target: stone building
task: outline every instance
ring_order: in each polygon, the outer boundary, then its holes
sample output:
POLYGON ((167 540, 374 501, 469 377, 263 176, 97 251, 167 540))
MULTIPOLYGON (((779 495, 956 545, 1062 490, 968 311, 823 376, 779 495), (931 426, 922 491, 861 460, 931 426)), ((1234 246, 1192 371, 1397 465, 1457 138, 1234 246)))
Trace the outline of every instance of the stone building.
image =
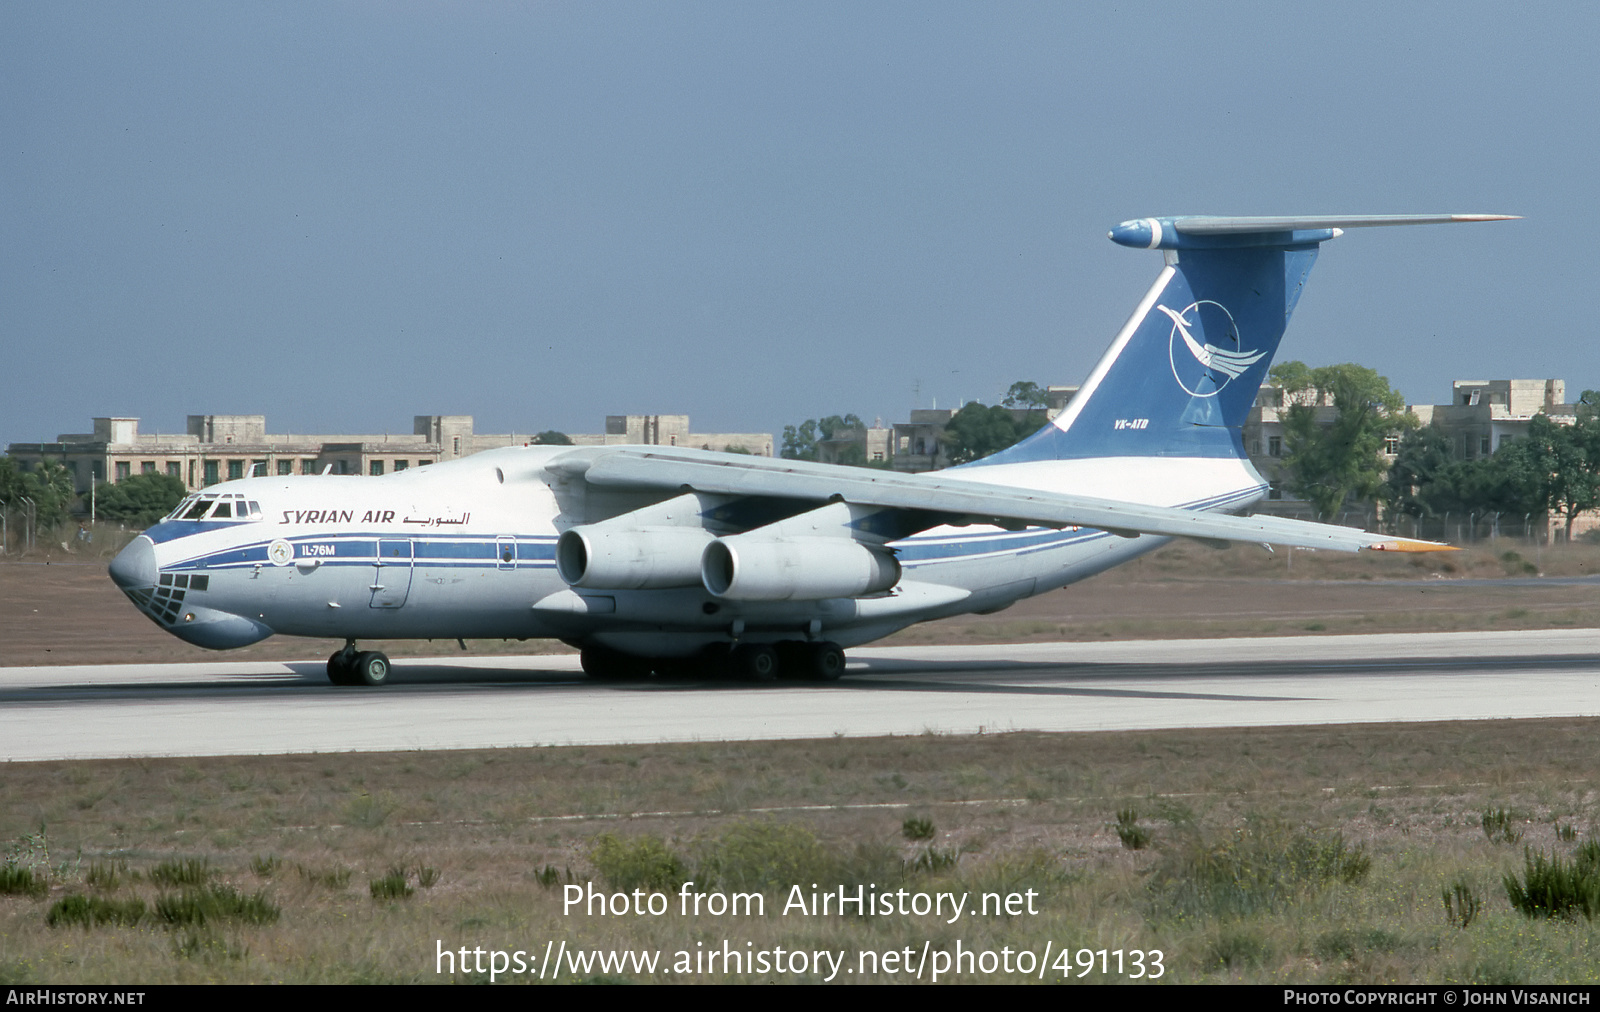
MULTIPOLYGON (((45 460, 59 461, 70 471, 77 492, 87 492, 93 484, 119 481, 136 474, 161 473, 181 479, 189 490, 254 474, 281 475, 320 473, 378 475, 462 457, 496 447, 526 444, 534 438, 532 433, 476 434, 472 415, 415 415, 411 434, 268 434, 264 415, 190 415, 185 433, 143 433, 136 418, 94 418, 92 433, 61 434, 51 443, 12 443, 7 452, 27 469, 45 460)), ((770 433, 690 433, 685 415, 608 416, 605 434, 570 436, 575 445, 651 443, 723 450, 736 448, 771 457, 774 439, 770 433)))
MULTIPOLYGON (((1408 406, 1422 425, 1436 427, 1448 437, 1458 460, 1471 460, 1492 455, 1498 448, 1524 436, 1532 419, 1541 412, 1559 424, 1573 424, 1577 405, 1565 403, 1565 385, 1562 379, 1505 380, 1454 380, 1450 404, 1408 406)), ((1282 425, 1289 407, 1296 402, 1312 405, 1322 425, 1331 424, 1336 411, 1326 394, 1312 402, 1313 394, 1291 395, 1276 386, 1263 385, 1242 432, 1245 449, 1255 467, 1272 486, 1268 502, 1256 507, 1256 511, 1309 516, 1309 505, 1283 490, 1283 458, 1287 452, 1282 425)), ((1386 440, 1385 452, 1392 458, 1398 450, 1401 434, 1397 431, 1386 440)))

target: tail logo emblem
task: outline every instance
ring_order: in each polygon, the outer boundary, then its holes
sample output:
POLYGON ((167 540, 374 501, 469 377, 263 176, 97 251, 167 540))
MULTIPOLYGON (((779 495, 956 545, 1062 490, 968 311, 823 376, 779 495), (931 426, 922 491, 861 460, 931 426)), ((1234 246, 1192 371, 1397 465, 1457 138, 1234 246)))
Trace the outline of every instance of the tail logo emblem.
POLYGON ((1202 300, 1191 304, 1179 313, 1160 303, 1155 307, 1172 320, 1173 326, 1169 340, 1169 359, 1174 377, 1181 387, 1194 397, 1213 397, 1265 356, 1264 352, 1242 349, 1237 326, 1228 309, 1213 300, 1202 300), (1219 347, 1208 339, 1202 345, 1191 332, 1198 327, 1204 337, 1217 333, 1223 346, 1219 347))

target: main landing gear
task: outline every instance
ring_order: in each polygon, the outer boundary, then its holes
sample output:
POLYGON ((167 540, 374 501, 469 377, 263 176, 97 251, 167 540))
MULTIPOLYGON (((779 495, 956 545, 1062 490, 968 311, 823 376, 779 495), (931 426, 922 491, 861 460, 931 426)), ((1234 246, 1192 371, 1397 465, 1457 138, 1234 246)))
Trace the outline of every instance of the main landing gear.
POLYGON ((356 651, 355 640, 347 640, 344 648, 330 656, 327 665, 327 676, 334 685, 351 686, 382 686, 388 681, 390 666, 388 656, 376 651, 360 652, 356 651))
POLYGON ((666 678, 728 677, 746 681, 772 681, 780 678, 829 681, 838 679, 844 673, 845 657, 840 645, 829 642, 784 641, 776 644, 744 644, 730 649, 710 649, 697 657, 672 659, 637 657, 599 646, 585 646, 581 652, 581 663, 586 676, 598 681, 634 681, 646 679, 653 673, 666 678))

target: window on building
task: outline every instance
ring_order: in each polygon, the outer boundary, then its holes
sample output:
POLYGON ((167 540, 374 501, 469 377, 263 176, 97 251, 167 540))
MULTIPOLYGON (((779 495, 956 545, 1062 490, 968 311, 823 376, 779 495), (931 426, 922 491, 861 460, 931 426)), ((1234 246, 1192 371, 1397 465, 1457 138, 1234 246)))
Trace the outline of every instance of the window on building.
POLYGON ((141 463, 141 474, 152 475, 158 473, 155 461, 145 461, 141 463))
POLYGON ((240 460, 228 460, 228 476, 229 480, 238 480, 244 478, 244 461, 240 460))
POLYGON ((1503 447, 1514 441, 1514 434, 1502 434, 1499 438, 1498 446, 1503 447))
POLYGON ((351 473, 351 462, 347 459, 341 459, 337 461, 336 473, 340 475, 347 475, 351 473))
POLYGON ((1268 442, 1268 455, 1275 458, 1282 456, 1282 440, 1280 436, 1270 436, 1268 442))
POLYGON ((181 480, 182 478, 182 467, 181 462, 173 461, 169 461, 166 465, 166 474, 170 477, 181 480))
POLYGON ((317 472, 316 465, 316 460, 307 458, 301 460, 301 474, 306 475, 314 474, 317 472))
POLYGON ((268 475, 267 461, 263 459, 251 461, 250 477, 264 477, 268 475))
POLYGON ((204 484, 208 486, 213 485, 219 482, 219 462, 212 460, 208 460, 204 462, 204 484))
POLYGON ((1491 452, 1491 437, 1488 435, 1483 435, 1480 439, 1479 451, 1481 455, 1488 456, 1491 452))
POLYGON ((456 458, 461 456, 461 437, 457 436, 453 438, 453 454, 456 458))
POLYGON ((291 475, 293 468, 293 460, 280 459, 276 462, 277 466, 277 474, 281 476, 291 475))
POLYGON ((404 459, 399 459, 395 461, 394 468, 395 472, 406 470, 408 467, 408 461, 404 459))
POLYGON ((124 461, 119 461, 115 463, 115 480, 120 482, 130 477, 131 469, 130 462, 124 461))
POLYGON ((385 472, 384 461, 380 459, 374 459, 369 462, 369 474, 372 476, 382 476, 385 472))
POLYGON ((428 465, 432 463, 432 459, 418 459, 418 466, 424 466, 428 465))
POLYGON ((1392 456, 1398 454, 1400 439, 1399 435, 1390 435, 1385 438, 1384 447, 1384 453, 1392 456))

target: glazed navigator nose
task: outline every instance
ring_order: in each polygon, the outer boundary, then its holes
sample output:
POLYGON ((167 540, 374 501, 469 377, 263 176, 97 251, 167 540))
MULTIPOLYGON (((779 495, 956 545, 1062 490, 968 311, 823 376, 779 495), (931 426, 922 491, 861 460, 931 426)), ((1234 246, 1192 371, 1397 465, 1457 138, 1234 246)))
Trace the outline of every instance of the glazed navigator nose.
POLYGON ((109 567, 109 575, 118 586, 125 590, 149 588, 156 584, 159 573, 153 543, 150 538, 140 534, 115 557, 109 567))

